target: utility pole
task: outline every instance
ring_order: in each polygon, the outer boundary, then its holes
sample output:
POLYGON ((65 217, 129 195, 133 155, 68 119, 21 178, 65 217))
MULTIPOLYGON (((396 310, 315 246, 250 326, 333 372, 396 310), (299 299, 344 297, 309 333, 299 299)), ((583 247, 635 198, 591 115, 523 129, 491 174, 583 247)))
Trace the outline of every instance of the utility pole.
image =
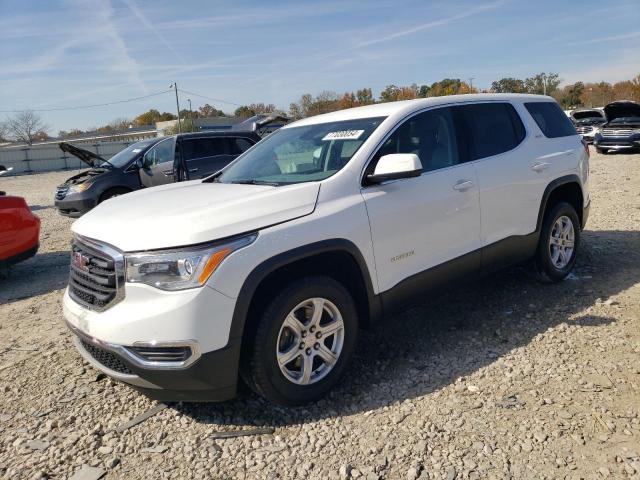
POLYGON ((546 97, 546 75, 544 74, 542 74, 543 86, 543 93, 546 97))
POLYGON ((181 127, 180 112, 178 96, 178 91, 177 82, 175 82, 168 87, 170 88, 174 88, 175 92, 176 102, 177 111, 178 129, 178 133, 181 133, 181 127))
POLYGON ((469 80, 470 89, 470 93, 473 93, 473 81, 475 77, 470 77, 469 80))
POLYGON ((192 105, 190 97, 189 99, 187 99, 187 100, 189 104, 190 119, 193 124, 193 118, 192 105))

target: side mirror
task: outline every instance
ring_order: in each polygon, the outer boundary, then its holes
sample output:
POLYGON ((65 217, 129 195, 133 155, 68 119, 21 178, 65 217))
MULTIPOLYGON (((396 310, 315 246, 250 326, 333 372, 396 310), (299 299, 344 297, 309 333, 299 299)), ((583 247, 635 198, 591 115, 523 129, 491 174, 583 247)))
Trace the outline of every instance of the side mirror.
POLYGON ((139 169, 140 169, 144 168, 144 158, 142 157, 138 157, 135 162, 136 167, 139 169))
POLYGON ((390 154, 380 157, 373 174, 369 174, 366 178, 367 182, 371 184, 377 184, 385 181, 397 179, 417 177, 421 175, 422 171, 422 165, 419 158, 416 154, 390 154))

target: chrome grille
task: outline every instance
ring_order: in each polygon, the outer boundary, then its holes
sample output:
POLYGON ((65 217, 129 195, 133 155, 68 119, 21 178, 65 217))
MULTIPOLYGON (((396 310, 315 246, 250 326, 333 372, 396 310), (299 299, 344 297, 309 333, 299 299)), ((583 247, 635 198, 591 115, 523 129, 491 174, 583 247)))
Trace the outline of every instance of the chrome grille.
POLYGON ((606 128, 601 131, 603 137, 623 137, 630 136, 633 130, 629 129, 618 129, 606 128))
POLYGON ((65 185, 61 185, 56 188, 55 199, 60 200, 64 199, 66 196, 68 192, 69 188, 69 186, 65 185))
POLYGON ((124 263, 121 254, 110 247, 93 242, 89 245, 80 241, 76 240, 72 246, 69 285, 69 296, 78 303, 90 309, 102 311, 121 300, 124 295, 124 263))
POLYGON ((585 134, 590 133, 593 129, 593 127, 589 126, 580 126, 576 127, 576 132, 577 130, 578 134, 585 134))

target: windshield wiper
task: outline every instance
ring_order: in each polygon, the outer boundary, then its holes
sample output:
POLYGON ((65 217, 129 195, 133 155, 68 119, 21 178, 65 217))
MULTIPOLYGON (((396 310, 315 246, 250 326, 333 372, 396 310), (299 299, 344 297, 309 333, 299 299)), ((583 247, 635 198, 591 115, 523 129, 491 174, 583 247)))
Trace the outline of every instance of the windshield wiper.
POLYGON ((229 182, 229 183, 238 184, 258 185, 279 186, 280 186, 280 183, 276 182, 272 182, 260 180, 252 179, 240 179, 242 180, 238 180, 229 182))

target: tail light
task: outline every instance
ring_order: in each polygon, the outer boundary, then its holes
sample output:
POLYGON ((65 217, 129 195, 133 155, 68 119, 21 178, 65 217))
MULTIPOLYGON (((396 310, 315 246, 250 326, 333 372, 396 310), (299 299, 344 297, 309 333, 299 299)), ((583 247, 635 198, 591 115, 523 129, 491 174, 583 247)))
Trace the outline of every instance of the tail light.
POLYGON ((590 158, 590 152, 588 143, 583 139, 581 141, 583 145, 585 152, 588 158, 590 158))

